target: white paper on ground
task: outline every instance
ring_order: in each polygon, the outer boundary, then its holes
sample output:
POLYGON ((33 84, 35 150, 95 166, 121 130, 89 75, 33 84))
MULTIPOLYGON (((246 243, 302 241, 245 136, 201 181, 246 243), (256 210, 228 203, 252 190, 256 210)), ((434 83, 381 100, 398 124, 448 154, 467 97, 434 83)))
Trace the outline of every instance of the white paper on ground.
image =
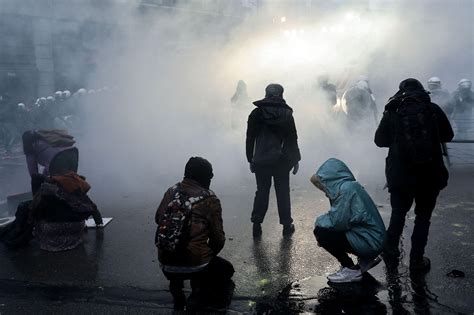
MULTIPOLYGON (((93 219, 92 218, 85 221, 85 223, 87 228, 97 228, 97 227, 93 219)), ((103 222, 103 227, 104 227, 114 218, 102 218, 103 222)))
POLYGON ((0 227, 3 227, 8 225, 14 222, 16 218, 16 217, 12 216, 14 217, 6 217, 0 218, 0 227))

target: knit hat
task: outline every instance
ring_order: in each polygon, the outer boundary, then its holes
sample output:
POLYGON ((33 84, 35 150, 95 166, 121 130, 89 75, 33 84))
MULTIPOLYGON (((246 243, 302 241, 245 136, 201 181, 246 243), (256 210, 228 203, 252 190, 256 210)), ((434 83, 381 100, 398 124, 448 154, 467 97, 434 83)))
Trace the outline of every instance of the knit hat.
POLYGON ((205 159, 201 157, 191 157, 187 163, 185 167, 185 171, 184 178, 191 179, 196 181, 203 187, 209 190, 211 180, 213 177, 213 171, 211 163, 205 159))
POLYGON ((266 93, 265 98, 278 97, 283 97, 283 95, 284 89, 282 85, 273 83, 271 84, 270 84, 266 87, 265 92, 266 93))

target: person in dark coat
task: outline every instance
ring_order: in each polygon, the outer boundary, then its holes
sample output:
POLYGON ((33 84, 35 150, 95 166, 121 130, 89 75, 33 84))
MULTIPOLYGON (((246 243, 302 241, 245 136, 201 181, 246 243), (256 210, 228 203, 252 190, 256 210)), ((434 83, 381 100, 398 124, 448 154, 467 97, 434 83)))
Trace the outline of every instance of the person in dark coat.
POLYGON ((324 104, 320 104, 325 108, 331 108, 337 104, 337 93, 336 86, 333 84, 329 83, 329 77, 327 74, 323 74, 317 77, 317 86, 316 88, 323 98, 322 100, 324 104))
POLYGON ((170 281, 169 286, 173 298, 175 310, 196 310, 214 304, 209 301, 209 296, 214 296, 214 301, 221 305, 227 302, 226 294, 230 292, 233 283, 231 279, 235 271, 231 263, 218 255, 224 247, 226 239, 223 224, 221 203, 217 196, 209 189, 213 175, 212 165, 206 159, 199 157, 193 157, 187 162, 183 181, 169 188, 166 192, 156 212, 155 221, 158 225, 156 243, 158 250, 158 258, 165 277, 170 281), (189 219, 189 231, 182 247, 174 251, 170 251, 160 240, 159 234, 166 229, 172 229, 165 224, 170 207, 178 191, 189 198, 187 202, 191 203, 192 213, 189 219), (185 280, 191 280, 192 293, 187 301, 183 289, 185 280))
POLYGON ((288 106, 283 98, 283 87, 278 84, 271 84, 266 87, 265 99, 253 102, 257 108, 249 114, 246 139, 246 153, 251 172, 255 174, 257 186, 251 218, 253 225, 253 237, 260 237, 262 232, 261 226, 268 208, 272 177, 274 179, 280 222, 283 226, 283 235, 291 235, 295 230, 291 213, 289 178, 289 172, 293 168, 293 174, 297 174, 301 157, 298 145, 296 128, 292 108, 288 106))
POLYGON ((452 140, 454 133, 446 115, 439 106, 431 102, 429 95, 420 82, 415 79, 406 79, 400 83, 399 90, 389 101, 385 108, 384 114, 375 134, 375 144, 379 147, 389 147, 389 152, 386 161, 386 174, 392 209, 392 213, 387 233, 386 243, 384 247, 384 256, 388 258, 397 258, 400 254, 398 247, 400 237, 404 228, 405 216, 415 201, 415 224, 411 239, 412 245, 410 256, 410 269, 415 270, 428 270, 430 266, 429 259, 423 256, 428 236, 431 216, 434 209, 439 192, 447 186, 448 172, 444 164, 441 148, 441 144, 452 140), (434 127, 432 131, 433 137, 428 141, 429 145, 422 147, 429 151, 429 159, 416 163, 406 155, 402 149, 408 140, 403 132, 403 126, 400 122, 402 108, 408 106, 422 108, 434 127))
POLYGON ((431 77, 427 83, 430 94, 431 101, 436 104, 440 106, 448 117, 448 118, 452 115, 453 111, 453 105, 450 101, 450 94, 448 90, 443 89, 441 81, 438 77, 431 77))

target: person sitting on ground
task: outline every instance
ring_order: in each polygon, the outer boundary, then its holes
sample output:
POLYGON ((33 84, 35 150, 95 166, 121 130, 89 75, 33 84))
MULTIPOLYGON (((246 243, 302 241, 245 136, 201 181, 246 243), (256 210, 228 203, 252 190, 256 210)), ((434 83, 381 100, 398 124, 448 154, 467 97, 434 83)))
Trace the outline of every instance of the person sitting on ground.
POLYGON ((342 267, 339 271, 328 276, 329 281, 339 283, 360 281, 363 274, 378 264, 381 260, 378 256, 382 250, 385 238, 385 227, 377 208, 369 195, 357 181, 348 167, 340 160, 332 158, 325 162, 311 178, 312 183, 326 194, 330 201, 331 207, 328 212, 318 217, 316 221, 314 233, 319 245, 325 249, 339 261, 342 267), (358 257, 358 265, 354 263, 347 253, 352 253, 358 257))
POLYGON ((29 207, 29 220, 34 226, 34 237, 38 239, 41 249, 49 251, 62 251, 72 249, 82 243, 82 234, 85 227, 85 220, 92 216, 97 226, 101 227, 103 223, 101 215, 95 203, 89 198, 87 194, 91 187, 83 177, 74 172, 68 172, 46 177, 45 176, 29 207))
POLYGON ((41 177, 36 177, 39 173, 38 165, 44 167, 42 174, 47 176, 64 173, 70 171, 77 172, 78 168, 78 160, 79 156, 78 149, 74 146, 75 142, 74 138, 64 130, 31 130, 25 132, 22 137, 23 143, 23 149, 26 156, 28 170, 31 177, 32 192, 35 193, 41 182, 41 177))
POLYGON ((16 220, 1 233, 0 239, 9 249, 15 249, 27 246, 30 240, 34 237, 39 241, 40 248, 49 251, 62 251, 76 248, 82 241, 82 235, 85 225, 84 221, 92 216, 97 226, 101 227, 103 223, 101 215, 96 205, 87 195, 90 187, 83 177, 73 172, 69 172, 52 176, 38 175, 36 179, 38 187, 32 200, 20 203, 15 214, 16 220))
POLYGON ((202 157, 192 157, 186 164, 184 177, 183 181, 168 189, 163 198, 156 212, 155 220, 158 226, 155 239, 160 265, 165 276, 170 282, 170 290, 174 300, 175 309, 183 310, 187 305, 188 310, 201 304, 212 290, 213 295, 223 293, 235 271, 232 264, 226 260, 217 256, 224 246, 225 242, 225 234, 223 229, 222 212, 220 201, 209 188, 213 176, 212 165, 202 157), (183 280, 191 280, 192 293, 187 302, 183 290, 183 280))

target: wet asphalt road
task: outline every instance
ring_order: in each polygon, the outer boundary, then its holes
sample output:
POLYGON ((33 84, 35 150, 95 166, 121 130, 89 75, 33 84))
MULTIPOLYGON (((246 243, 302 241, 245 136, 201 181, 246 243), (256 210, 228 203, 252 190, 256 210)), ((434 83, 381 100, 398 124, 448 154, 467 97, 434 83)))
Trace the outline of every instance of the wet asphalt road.
MULTIPOLYGON (((329 286, 324 275, 339 268, 336 261, 317 246, 312 231, 315 217, 327 210, 328 203, 324 195, 313 188, 305 178, 294 180, 292 198, 296 232, 291 239, 282 238, 273 193, 269 211, 263 227, 262 241, 253 242, 249 219, 255 185, 251 179, 231 189, 215 189, 222 202, 227 242, 221 255, 232 262, 236 270, 234 281, 236 286, 229 312, 263 313, 268 312, 287 313, 304 311, 329 314, 348 313, 364 314, 397 313, 461 313, 472 314, 474 310, 474 280, 471 266, 474 258, 474 239, 470 229, 474 221, 474 199, 472 187, 473 167, 455 167, 451 172, 450 188, 442 192, 433 220, 427 254, 432 259, 432 269, 426 277, 410 278, 406 256, 401 260, 397 274, 382 263, 372 270, 361 284, 329 286), (452 278, 445 276, 452 268, 465 271, 465 278, 452 278)), ((167 283, 159 270, 153 240, 155 229, 153 219, 156 206, 166 188, 173 183, 163 183, 156 188, 158 192, 155 196, 137 198, 117 192, 95 197, 105 217, 113 216, 115 220, 102 231, 87 230, 84 245, 74 250, 62 253, 50 253, 39 250, 36 244, 14 253, 0 247, 0 314, 35 313, 135 313, 139 314, 167 312, 171 309, 171 298, 167 291, 167 283)), ((387 224, 390 213, 387 193, 378 188, 382 185, 367 188, 378 204, 384 220, 387 224)), ((413 222, 411 211, 404 234, 404 248, 409 248, 409 235, 413 222)), ((8 187, 9 192, 28 187, 27 183, 19 181, 18 187, 8 187)), ((24 174, 23 168, 10 166, 9 172, 24 174)), ((6 187, 3 178, 1 187, 6 187)))

